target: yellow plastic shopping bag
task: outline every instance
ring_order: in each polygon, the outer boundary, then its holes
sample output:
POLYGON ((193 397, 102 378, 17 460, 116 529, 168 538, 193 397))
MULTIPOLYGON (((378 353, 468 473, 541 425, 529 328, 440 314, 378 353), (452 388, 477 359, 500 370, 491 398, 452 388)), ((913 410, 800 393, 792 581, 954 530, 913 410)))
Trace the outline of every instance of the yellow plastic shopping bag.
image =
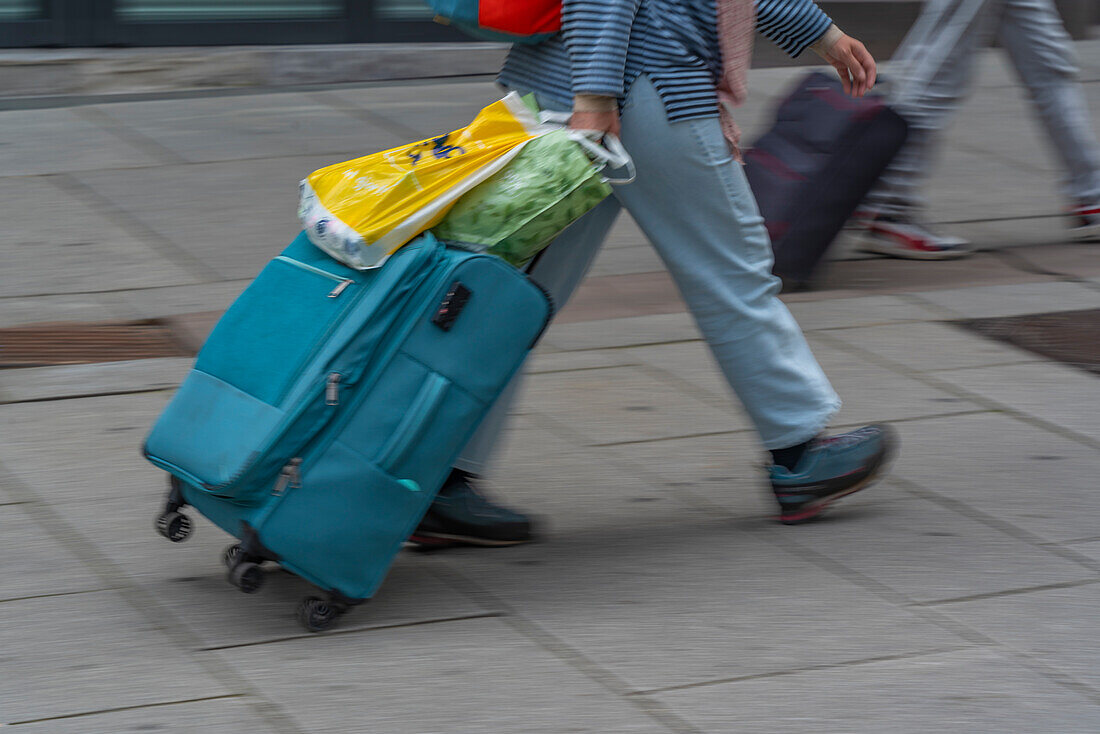
POLYGON ((513 92, 483 109, 469 126, 448 134, 323 168, 301 181, 299 217, 311 241, 337 259, 358 269, 380 266, 387 257, 416 236, 439 222, 458 198, 502 168, 531 139, 554 128, 540 124, 536 114, 513 92))

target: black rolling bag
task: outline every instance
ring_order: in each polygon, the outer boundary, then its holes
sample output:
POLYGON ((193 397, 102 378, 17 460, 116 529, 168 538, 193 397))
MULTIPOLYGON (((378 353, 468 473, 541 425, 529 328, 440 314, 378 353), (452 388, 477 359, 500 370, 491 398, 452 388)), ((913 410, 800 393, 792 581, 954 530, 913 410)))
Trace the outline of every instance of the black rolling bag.
POLYGON ((775 125, 744 153, 745 171, 772 241, 775 258, 774 272, 784 280, 786 290, 806 287, 816 266, 835 237, 906 140, 908 124, 876 94, 859 99, 845 95, 839 80, 816 71, 804 78, 778 108, 775 125))

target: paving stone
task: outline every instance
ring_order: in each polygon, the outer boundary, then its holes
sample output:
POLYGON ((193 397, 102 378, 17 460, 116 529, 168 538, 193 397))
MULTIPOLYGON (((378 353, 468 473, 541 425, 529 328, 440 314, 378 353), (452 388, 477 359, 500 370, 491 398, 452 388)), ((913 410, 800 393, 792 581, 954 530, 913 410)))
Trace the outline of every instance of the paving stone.
MULTIPOLYGON (((667 482, 652 472, 630 452, 617 451, 618 447, 581 448, 537 426, 528 417, 519 417, 508 433, 488 473, 488 485, 493 497, 534 517, 540 544, 507 549, 493 556, 507 563, 537 565, 545 547, 598 548, 603 553, 621 543, 631 544, 637 537, 678 524, 689 526, 706 520, 708 515, 680 499, 686 488, 679 483, 667 482)), ((639 445, 652 446, 666 442, 653 442, 639 445)))
POLYGON ((941 372, 936 374, 937 378, 971 392, 1062 427, 1090 437, 1094 440, 1100 440, 1100 414, 1093 410, 1084 409, 1091 397, 1100 394, 1100 383, 1095 375, 1053 362, 1044 361, 1033 363, 941 372))
POLYGON ((339 155, 348 150, 359 149, 363 155, 397 146, 407 141, 393 132, 325 105, 310 95, 298 93, 235 96, 231 105, 223 97, 206 97, 105 104, 94 108, 148 137, 190 162, 222 161, 264 157, 283 157, 305 155, 339 155))
POLYGON ((842 349, 810 333, 808 337, 814 355, 842 400, 842 408, 830 423, 834 426, 847 426, 879 421, 892 421, 923 416, 978 410, 982 407, 946 391, 935 389, 915 379, 872 364, 859 354, 842 349))
MULTIPOLYGON (((62 172, 154 166, 164 161, 120 139, 101 127, 78 116, 72 109, 55 108, 51 109, 0 111, 0 145, 4 150, 5 161, 2 175, 7 177, 39 175, 62 172), (44 141, 64 141, 64 144, 43 144, 44 141)), ((2 200, 8 201, 6 194, 2 200)))
POLYGON ((122 734, 153 731, 165 734, 191 734, 195 732, 209 732, 213 734, 269 734, 277 731, 252 712, 243 700, 232 698, 166 705, 58 719, 20 725, 17 731, 21 734, 122 734))
POLYGON ((1004 415, 986 414, 937 418, 895 424, 902 440, 893 474, 971 507, 980 512, 1023 529, 1051 542, 1096 536, 1095 518, 1100 511, 1100 495, 1096 490, 1095 478, 1100 472, 1100 451, 1004 415))
MULTIPOLYGON (((945 222, 936 225, 937 230, 968 240, 973 248, 981 252, 1008 254, 1022 248, 1026 250, 1035 247, 1055 247, 1064 245, 1069 236, 1065 218, 1050 216, 1061 211, 1053 200, 1045 211, 1024 217, 1010 217, 978 221, 945 222)), ((1047 280, 1033 277, 1027 280, 1047 280)))
POLYGON ((911 321, 931 321, 941 318, 934 312, 895 296, 864 296, 853 298, 787 304, 789 309, 805 332, 820 329, 845 328, 911 321))
MULTIPOLYGON (((645 257, 646 252, 656 254, 645 235, 629 213, 624 209, 619 212, 617 218, 602 246, 603 251, 624 248, 631 249, 638 257, 645 257)), ((660 269, 664 269, 662 264, 660 269)))
POLYGON ((129 287, 168 285, 196 282, 194 276, 112 223, 77 199, 41 180, 0 178, 0 209, 4 214, 7 244, 0 252, 0 268, 6 275, 4 296, 56 295, 66 293, 115 289, 124 284, 129 287))
POLYGON ((1022 176, 1031 176, 1035 172, 1041 173, 1045 181, 1060 172, 1060 163, 1035 115, 1025 87, 1019 83, 1014 70, 1003 64, 982 64, 981 79, 993 82, 995 86, 976 89, 959 108, 946 136, 950 145, 984 157, 1020 167, 1022 176), (1002 141, 1015 138, 1035 142, 1029 145, 1005 146, 1002 141))
MULTIPOLYGON (((813 352, 844 402, 842 408, 830 423, 837 427, 870 422, 965 411, 977 409, 977 405, 870 363, 863 359, 811 336, 810 341, 813 352)), ((752 426, 713 360, 707 347, 701 342, 636 347, 625 351, 631 356, 688 382, 709 395, 713 406, 727 408, 736 419, 729 430, 747 430, 752 426)))
POLYGON ((663 693, 656 698, 705 732, 758 731, 773 734, 801 734, 810 731, 832 734, 921 734, 932 731, 948 734, 973 734, 977 732, 1052 731, 1079 734, 1094 732, 1100 722, 1100 706, 1014 663, 997 652, 979 649, 953 652, 798 673, 780 678, 750 680, 663 693))
POLYGON ((129 318, 139 319, 160 318, 195 312, 223 311, 231 305, 252 280, 246 279, 183 286, 136 290, 128 290, 110 294, 111 298, 119 304, 115 307, 126 312, 129 318))
POLYGON ((686 307, 670 275, 664 271, 602 276, 587 279, 556 317, 556 323, 561 324, 584 321, 627 318, 660 314, 678 314, 685 311, 686 307))
POLYGON ((140 452, 145 436, 170 397, 168 393, 141 394, 6 405, 0 407, 0 462, 43 500, 55 504, 73 501, 119 497, 138 498, 160 496, 166 489, 165 473, 145 461, 140 452))
POLYGON ((1100 42, 1093 39, 1081 39, 1074 42, 1077 60, 1081 68, 1081 73, 1079 77, 1085 87, 1087 95, 1091 98, 1097 98, 1097 86, 1095 82, 1100 80, 1100 42))
MULTIPOLYGON (((1056 277, 1023 270, 997 253, 978 252, 970 257, 949 261, 914 261, 862 253, 863 259, 821 269, 817 290, 782 295, 786 302, 818 301, 828 298, 865 296, 870 294, 895 295, 903 293, 914 294, 926 291, 972 287, 977 284, 989 285, 1034 282, 1054 282, 1056 277)), ((951 311, 917 299, 910 295, 902 298, 912 306, 912 314, 935 314, 931 317, 921 315, 918 320, 941 320, 957 318, 951 311)), ((1064 246, 1054 244, 1014 246, 1013 253, 1026 253, 1064 246)), ((856 238, 842 233, 841 237, 851 244, 856 238)), ((906 312, 895 308, 895 312, 904 319, 906 312)), ((952 224, 946 227, 965 226, 952 224)))
POLYGON ((662 733, 668 731, 630 704, 618 698, 498 620, 471 620, 459 622, 374 631, 361 634, 313 638, 236 650, 225 657, 268 697, 281 702, 314 731, 375 731, 396 734, 481 734, 485 732, 571 732, 662 733))
POLYGON ((643 245, 639 246, 604 247, 594 262, 588 273, 589 277, 654 272, 660 272, 666 270, 663 262, 652 247, 643 241, 643 245))
POLYGON ((931 625, 763 539, 758 520, 707 519, 698 512, 676 512, 649 502, 623 509, 628 515, 609 526, 604 537, 587 536, 574 543, 523 547, 525 565, 511 561, 515 555, 460 553, 446 559, 455 569, 504 600, 518 613, 623 679, 635 691, 742 676, 763 674, 854 659, 938 649, 957 644, 959 638, 931 625))
MULTIPOLYGON (((277 85, 322 84, 379 80, 390 81, 408 79, 402 83, 414 85, 440 77, 463 77, 493 74, 499 68, 508 49, 507 44, 484 42, 457 43, 451 42, 399 43, 292 45, 266 50, 269 67, 266 83, 277 85)), ((393 19, 425 21, 430 20, 431 12, 424 6, 403 5, 389 14, 393 19)))
MULTIPOLYGON (((773 524, 777 508, 764 468, 767 455, 753 431, 736 434, 675 439, 599 448, 602 453, 626 466, 635 466, 640 474, 659 478, 657 485, 682 502, 696 507, 705 502, 712 510, 764 528, 773 524)), ((910 498, 892 483, 879 483, 870 491, 865 491, 845 499, 840 510, 831 510, 827 517, 830 523, 839 522, 842 514, 845 522, 874 522, 871 506, 910 498)))
POLYGON ((984 366, 997 364, 1040 361, 1043 357, 993 340, 978 338, 974 333, 951 324, 937 323, 911 323, 830 331, 830 336, 918 371, 937 370, 984 366))
POLYGON ((974 56, 973 85, 974 91, 968 101, 972 98, 986 97, 992 94, 1004 94, 1009 90, 1014 90, 1008 93, 1012 99, 1015 95, 1015 90, 1021 88, 1019 78, 1004 50, 992 48, 974 56))
POLYGON ((809 69, 786 70, 759 68, 749 70, 749 83, 748 96, 745 103, 737 109, 736 121, 742 132, 742 141, 755 141, 773 125, 779 103, 792 91, 800 76, 809 69), (772 76, 777 72, 785 72, 772 76))
POLYGON ((923 602, 1004 591, 1091 578, 1091 571, 1042 549, 925 500, 916 499, 877 507, 873 513, 845 511, 798 529, 798 542, 914 600, 923 602))
MULTIPOLYGON (((1044 270, 1061 274, 1070 278, 1087 280, 1089 276, 1100 275, 1100 258, 1096 258, 1097 242, 1085 240, 1065 242, 1058 244, 1044 244, 1040 246, 1014 249, 1011 254, 1014 260, 1018 259, 1038 270, 1044 270)), ((1049 221, 1060 227, 1064 227, 1064 219, 1054 218, 1049 221)), ((1062 231, 1063 237, 1069 233, 1062 231)))
POLYGON ((1094 633, 1095 610, 1100 602, 1100 584, 1057 589, 944 605, 938 610, 1008 647, 1025 653, 1042 663, 1071 676, 1095 689, 1100 685, 1100 641, 1094 633))
POLYGON ((161 320, 162 324, 172 335, 174 341, 185 354, 197 355, 201 350, 211 332, 224 315, 224 311, 204 311, 195 313, 190 313, 167 316, 161 320))
MULTIPOLYGON (((616 351, 663 371, 673 377, 685 380, 715 399, 713 404, 720 405, 723 400, 734 403, 736 398, 706 343, 701 341, 647 345, 616 351)), ((738 428, 751 428, 751 424, 746 420, 741 420, 738 428)))
MULTIPOLYGON (((163 497, 158 491, 141 498, 112 499, 68 504, 57 508, 64 518, 97 544, 98 549, 189 627, 202 647, 235 646, 310 634, 298 625, 294 614, 302 597, 319 594, 316 587, 270 563, 264 586, 257 594, 245 595, 228 583, 221 552, 235 540, 191 509, 185 511, 195 523, 195 534, 184 543, 173 544, 153 532, 153 518, 161 511, 163 497)), ((369 603, 358 607, 341 620, 339 629, 343 631, 484 614, 489 611, 449 588, 427 570, 430 559, 413 553, 401 554, 381 590, 369 603)))
POLYGON ((159 167, 152 169, 79 173, 79 179, 122 209, 206 264, 225 279, 251 279, 296 236, 300 229, 297 219, 298 185, 300 180, 316 169, 358 155, 353 153, 159 167))
POLYGON ((948 139, 931 173, 924 192, 928 200, 928 210, 936 221, 952 221, 1040 215, 1060 212, 1063 202, 1057 192, 1058 175, 1052 172, 1040 171, 1015 161, 992 157, 984 151, 971 150, 948 139), (991 181, 1027 181, 1026 185, 997 187, 997 197, 982 201, 980 216, 975 215, 975 192, 989 188, 991 181))
POLYGON ((1096 308, 1100 301, 1100 295, 1093 289, 1075 283, 1061 282, 1044 282, 1003 285, 984 286, 923 292, 919 294, 920 298, 943 308, 949 309, 957 314, 959 318, 981 318, 1077 310, 1096 308))
POLYGON ((528 378, 522 405, 524 409, 538 411, 568 426, 593 444, 601 444, 661 438, 731 430, 733 420, 726 412, 708 405, 670 384, 654 378, 635 367, 627 367, 533 375, 528 378))
POLYGON ((553 325, 543 339, 543 343, 564 350, 575 350, 609 348, 668 342, 697 340, 701 337, 689 313, 666 314, 553 325))
MULTIPOLYGON (((502 98, 505 94, 494 85, 484 82, 468 82, 464 83, 409 87, 405 89, 391 87, 337 90, 323 93, 318 99, 335 98, 363 109, 370 114, 387 120, 391 130, 407 129, 408 134, 390 147, 456 130, 468 125, 484 107, 502 98)), ((363 155, 374 151, 365 150, 363 155)))
POLYGON ((1100 540, 1086 543, 1076 543, 1067 545, 1068 548, 1074 551, 1085 555, 1095 560, 1100 561, 1100 540))
POLYGON ((0 578, 0 602, 11 599, 102 589, 105 584, 90 569, 41 529, 22 505, 0 505, 0 554, 5 560, 5 572, 0 578))
POLYGON ((5 676, 0 677, 0 700, 5 700, 4 719, 9 722, 31 720, 103 710, 240 693, 228 690, 169 642, 158 627, 132 609, 115 592, 103 592, 13 601, 0 604, 0 647, 3 651, 5 676))
POLYGON ((571 371, 623 366, 636 364, 635 359, 619 350, 608 351, 560 352, 547 352, 537 351, 528 360, 523 368, 530 374, 571 371))
POLYGON ((168 389, 177 387, 190 370, 193 360, 189 358, 158 358, 80 365, 68 365, 0 370, 0 402, 15 402, 168 389))
POLYGON ((320 96, 338 98, 367 109, 389 109, 409 104, 470 105, 475 111, 501 97, 500 89, 492 80, 446 79, 436 79, 426 83, 407 81, 384 84, 376 84, 326 91, 320 96))
POLYGON ((34 297, 22 297, 16 296, 0 299, 0 328, 4 328, 29 324, 64 321, 75 322, 112 320, 120 316, 96 295, 45 295, 34 297))

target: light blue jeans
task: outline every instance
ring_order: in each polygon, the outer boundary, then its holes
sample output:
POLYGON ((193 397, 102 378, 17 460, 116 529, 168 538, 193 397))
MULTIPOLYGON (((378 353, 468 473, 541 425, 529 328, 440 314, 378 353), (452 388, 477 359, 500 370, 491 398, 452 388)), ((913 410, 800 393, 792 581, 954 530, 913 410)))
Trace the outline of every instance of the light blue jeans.
MULTIPOLYGON (((786 448, 806 441, 819 434, 839 407, 839 399, 812 354, 797 323, 777 296, 781 284, 771 273, 773 259, 769 239, 741 166, 733 159, 716 118, 668 123, 663 105, 651 83, 643 76, 633 84, 622 111, 622 140, 638 168, 635 182, 615 188, 615 194, 565 230, 535 263, 529 274, 549 291, 560 309, 582 280, 622 207, 627 209, 665 262, 728 382, 745 407, 767 449, 786 448)), ((480 475, 504 425, 521 378, 515 378, 472 438, 456 467, 480 475)), ((539 98, 543 108, 561 110, 562 104, 539 98)))

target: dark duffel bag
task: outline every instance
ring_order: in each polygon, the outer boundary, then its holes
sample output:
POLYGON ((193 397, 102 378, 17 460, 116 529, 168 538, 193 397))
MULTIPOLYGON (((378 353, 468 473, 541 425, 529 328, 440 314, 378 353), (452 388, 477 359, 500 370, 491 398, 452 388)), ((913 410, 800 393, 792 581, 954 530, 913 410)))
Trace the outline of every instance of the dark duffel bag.
POLYGON ((774 272, 782 278, 787 289, 806 287, 816 266, 840 230, 907 139, 907 123, 876 94, 856 99, 845 94, 839 80, 816 71, 805 77, 779 107, 774 125, 744 153, 745 171, 772 241, 775 258, 774 272))

